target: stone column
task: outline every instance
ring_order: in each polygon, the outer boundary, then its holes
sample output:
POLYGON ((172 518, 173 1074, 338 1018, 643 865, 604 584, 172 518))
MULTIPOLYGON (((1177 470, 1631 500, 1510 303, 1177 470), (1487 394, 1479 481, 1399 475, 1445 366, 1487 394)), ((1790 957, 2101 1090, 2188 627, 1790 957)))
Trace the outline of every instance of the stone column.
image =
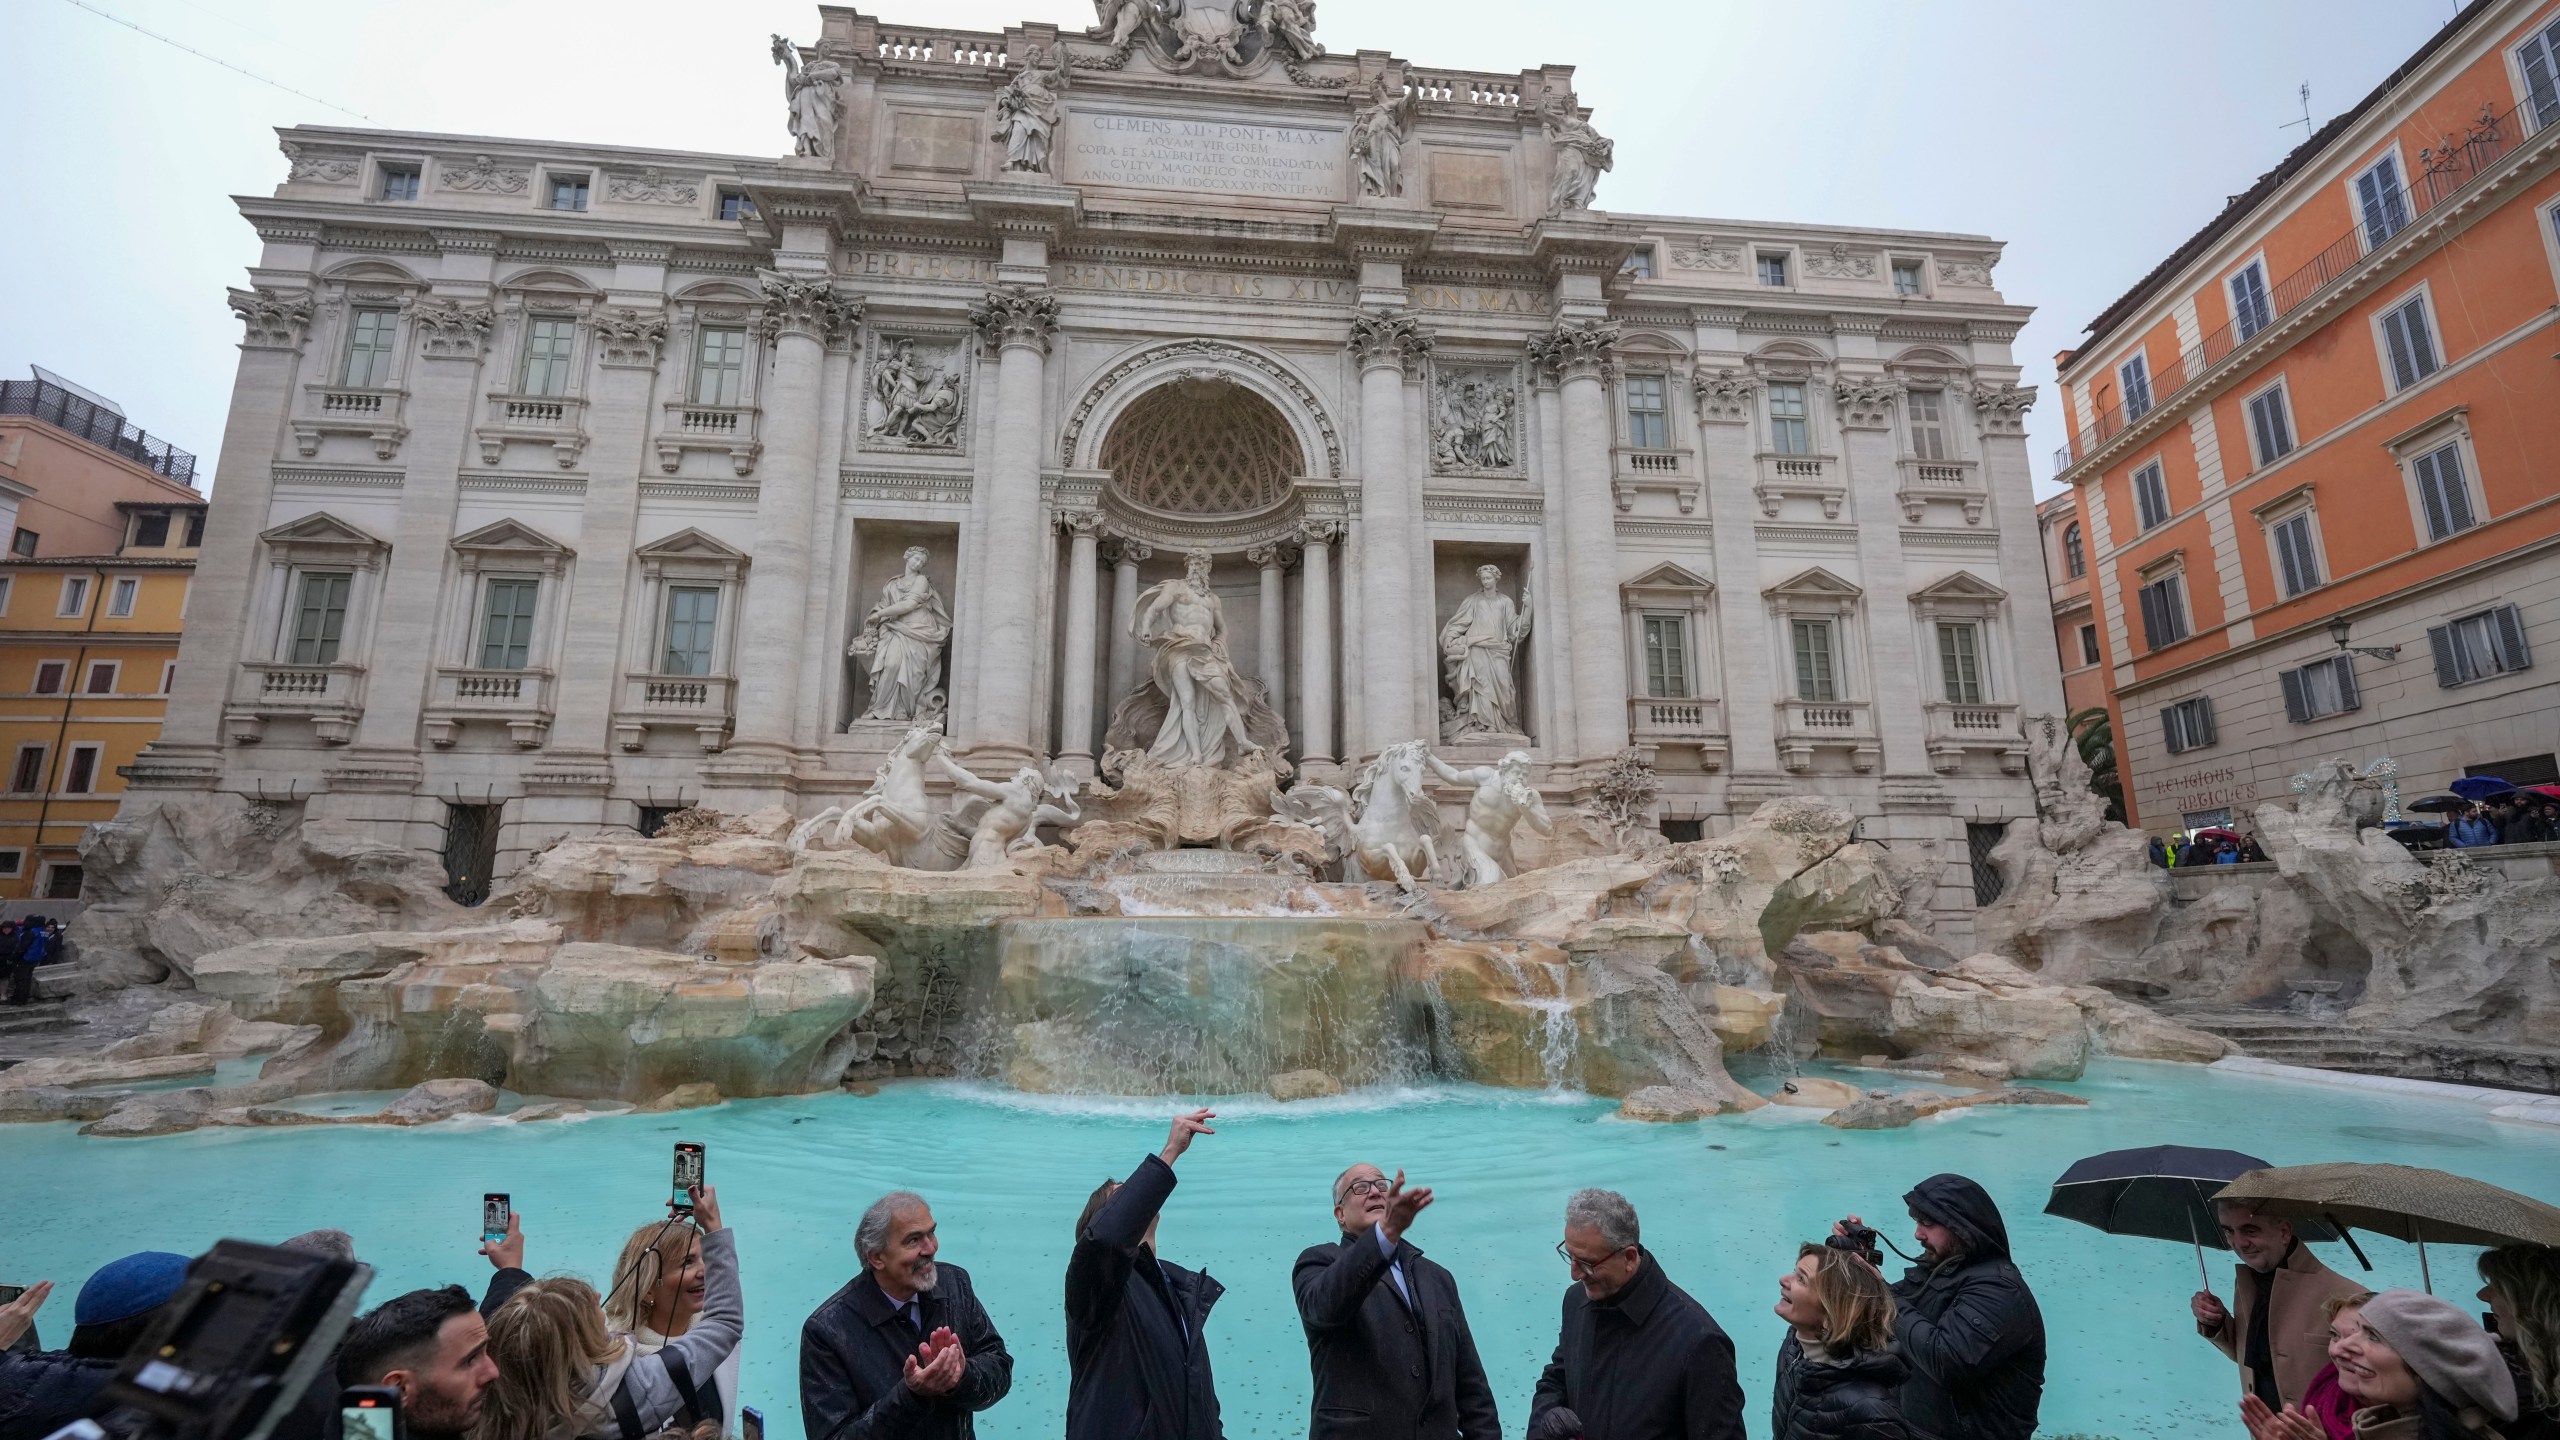
POLYGON ((1364 622, 1361 687, 1364 731, 1357 744, 1361 754, 1372 754, 1412 737, 1421 685, 1412 638, 1416 600, 1411 579, 1413 549, 1422 536, 1417 488, 1407 473, 1406 373, 1429 353, 1433 340, 1410 314, 1383 309, 1353 316, 1349 345, 1360 372, 1360 441, 1362 546, 1361 603, 1364 622))
POLYGON ((1529 343, 1532 361, 1558 385, 1560 393, 1565 588, 1568 598, 1570 631, 1563 648, 1568 653, 1579 760, 1606 759, 1627 744, 1625 638, 1617 583, 1615 509, 1611 486, 1611 432, 1606 390, 1619 328, 1609 321, 1567 321, 1529 343))
POLYGON ((128 778, 132 788, 191 788, 213 784, 221 765, 221 714, 237 676, 263 577, 253 572, 260 533, 267 528, 280 417, 289 414, 299 354, 314 310, 308 291, 283 292, 262 288, 229 291, 229 305, 246 327, 220 452, 214 470, 209 510, 173 693, 159 734, 138 758, 128 778))
POLYGON ((1286 719, 1285 600, 1282 546, 1276 543, 1250 548, 1246 558, 1259 568, 1258 669, 1272 710, 1286 719))
POLYGON ((636 533, 637 489, 656 368, 669 325, 663 313, 622 307, 595 320, 591 334, 601 364, 591 406, 590 470, 573 579, 568 594, 555 717, 547 760, 572 753, 604 762, 624 657, 628 582, 636 533))
POLYGON ((1125 536, 1116 543, 1108 673, 1109 692, 1104 698, 1105 718, 1137 686, 1138 645, 1133 633, 1140 577, 1140 566, 1153 555, 1151 547, 1125 536))
POLYGON ((1935 649, 1918 646, 1900 531, 1898 448, 1891 428, 1893 410, 1904 388, 1880 375, 1835 377, 1832 393, 1857 536, 1863 603, 1864 663, 1884 774, 1929 776, 1922 667, 1937 664, 1935 649))
MULTIPOLYGON (((990 291, 970 312, 981 339, 999 352, 995 435, 988 469, 989 495, 985 513, 984 565, 1030 569, 1042 540, 1041 456, 1045 360, 1059 305, 1052 290, 1009 284, 990 291)), ((1032 760, 1033 677, 1037 672, 1038 599, 1032 584, 1003 584, 991 568, 974 632, 977 687, 971 713, 960 718, 962 753, 989 763, 1011 765, 1032 760)))
POLYGON ((1059 759, 1078 775, 1091 776, 1094 762, 1094 686, 1096 663, 1097 548, 1101 519, 1099 512, 1079 509, 1060 515, 1060 523, 1070 536, 1071 549, 1064 612, 1065 635, 1059 759))
POLYGON ((1778 778, 1774 700, 1788 692, 1789 657, 1771 655, 1766 607, 1762 599, 1755 525, 1761 518, 1753 493, 1757 462, 1752 435, 1753 410, 1761 381, 1746 368, 1708 366, 1704 361, 1692 381, 1699 422, 1708 512, 1712 521, 1718 654, 1722 675, 1701 678, 1694 688, 1721 696, 1734 774, 1778 778))
POLYGON ((2030 523, 2034 512, 2033 483, 2025 439, 2025 414, 2037 397, 2036 387, 1978 381, 1970 395, 1978 422, 1990 522, 1999 532, 2000 584, 2011 593, 2003 613, 2016 675, 2016 693, 2022 721, 2040 714, 2066 715, 2059 651, 2042 642, 2042 632, 2049 628, 2040 527, 2030 523))
POLYGON ((817 474, 826 345, 835 330, 859 322, 861 302, 838 295, 826 279, 767 272, 762 277, 765 322, 774 347, 770 382, 762 396, 764 451, 758 463, 758 499, 754 566, 748 581, 736 652, 737 691, 734 747, 770 764, 784 764, 793 736, 803 651, 810 622, 808 595, 814 537, 810 534, 817 474))
POLYGON ((1338 529, 1332 522, 1310 522, 1301 527, 1299 537, 1302 543, 1300 686, 1301 713, 1298 740, 1302 765, 1330 762, 1333 757, 1333 622, 1330 569, 1331 543, 1338 529))

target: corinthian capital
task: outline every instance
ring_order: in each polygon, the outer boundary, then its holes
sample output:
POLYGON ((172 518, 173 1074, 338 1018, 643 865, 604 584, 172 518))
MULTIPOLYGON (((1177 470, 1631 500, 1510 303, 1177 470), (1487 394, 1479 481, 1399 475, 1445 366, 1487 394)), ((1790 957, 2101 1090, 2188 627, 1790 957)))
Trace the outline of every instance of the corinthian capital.
POLYGON ((1749 420, 1749 408, 1760 381, 1748 371, 1721 368, 1714 370, 1700 370, 1693 377, 1692 386, 1701 420, 1716 423, 1739 423, 1749 420))
POLYGON ((760 272, 764 329, 769 336, 800 334, 826 343, 841 331, 859 323, 865 306, 861 300, 839 294, 827 280, 769 271, 760 272))
POLYGON ((1970 396, 1982 429, 1988 435, 2024 435, 2025 416, 2039 395, 2036 387, 1984 382, 1973 386, 1970 396))
POLYGON ((249 290, 228 289, 228 305, 245 326, 243 345, 250 348, 297 349, 314 309, 308 291, 284 295, 262 287, 249 290))
POLYGON ((1903 396, 1905 386, 1879 377, 1841 377, 1835 381, 1833 389, 1841 424, 1846 428, 1879 429, 1890 426, 1892 406, 1903 396))
POLYGON ((440 359, 477 359, 494 324, 495 313, 490 305, 466 303, 452 298, 430 297, 416 301, 409 309, 409 318, 426 357, 440 359))
POLYGON ((596 317, 593 325, 603 349, 603 363, 608 366, 647 368, 655 365, 662 344, 668 332, 668 322, 662 314, 646 313, 630 307, 619 307, 596 317))
POLYGON ((970 311, 970 319, 984 345, 1000 350, 1020 346, 1045 352, 1057 325, 1058 297, 1053 290, 1010 283, 990 290, 970 311))
POLYGON ((1104 528, 1104 518, 1098 510, 1086 509, 1068 509, 1058 512, 1056 518, 1059 529, 1072 538, 1099 536, 1104 528))
POLYGON ((1613 372, 1613 354, 1620 337, 1620 326, 1613 321, 1560 321, 1550 332, 1530 337, 1526 345, 1532 365, 1549 378, 1558 382, 1580 378, 1609 379, 1613 372))
POLYGON ((1354 315, 1350 324, 1349 347, 1362 372, 1383 365, 1408 370, 1431 352, 1436 339, 1421 327, 1418 318, 1410 313, 1383 309, 1354 315))

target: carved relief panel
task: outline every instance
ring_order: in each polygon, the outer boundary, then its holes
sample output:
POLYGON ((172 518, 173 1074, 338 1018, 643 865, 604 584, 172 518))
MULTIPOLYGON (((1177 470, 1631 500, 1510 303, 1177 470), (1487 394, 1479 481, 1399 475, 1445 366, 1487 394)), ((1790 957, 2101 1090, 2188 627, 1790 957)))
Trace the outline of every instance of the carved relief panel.
POLYGON ((1517 477, 1521 472, 1521 386, 1517 364, 1433 364, 1430 374, 1430 422, 1433 473, 1443 475, 1517 477))
POLYGON ((965 447, 966 419, 974 366, 968 337, 957 331, 899 330, 874 326, 867 329, 859 444, 865 450, 916 453, 962 453, 965 447))

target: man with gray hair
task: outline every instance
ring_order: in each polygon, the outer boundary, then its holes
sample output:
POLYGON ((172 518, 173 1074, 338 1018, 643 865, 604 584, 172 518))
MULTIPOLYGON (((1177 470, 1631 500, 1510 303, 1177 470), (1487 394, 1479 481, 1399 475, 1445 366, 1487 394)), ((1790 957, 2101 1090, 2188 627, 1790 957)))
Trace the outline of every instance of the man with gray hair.
POLYGON ((1314 1372, 1312 1440, 1501 1440, 1496 1405, 1451 1274, 1408 1241, 1408 1228, 1435 1197, 1428 1187, 1407 1188, 1401 1169, 1391 1182, 1376 1165, 1360 1163, 1342 1172, 1332 1185, 1333 1219, 1341 1239, 1305 1249, 1294 1264, 1293 1284, 1314 1372))
POLYGON ((876 1201, 861 1215, 854 1243, 864 1270, 815 1310, 802 1327, 801 1407, 807 1440, 966 1440, 974 1434, 973 1414, 999 1402, 1009 1391, 1013 1361, 961 1267, 939 1263, 937 1226, 926 1200, 911 1192, 895 1190, 876 1201))
POLYGON ((1564 1295, 1559 1343, 1533 1394, 1527 1440, 1745 1440, 1734 1346, 1706 1309, 1664 1275, 1656 1258, 1642 1247, 1636 1209, 1618 1192, 1586 1188, 1572 1195, 1566 1208, 1564 1240, 1556 1247, 1576 1283, 1564 1295))

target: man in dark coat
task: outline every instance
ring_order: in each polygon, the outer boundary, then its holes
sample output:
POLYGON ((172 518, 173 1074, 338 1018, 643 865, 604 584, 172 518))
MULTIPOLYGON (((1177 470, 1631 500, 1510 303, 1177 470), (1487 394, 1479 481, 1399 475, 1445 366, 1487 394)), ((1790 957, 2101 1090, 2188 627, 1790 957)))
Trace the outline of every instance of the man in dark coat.
POLYGON ((1295 1261, 1293 1283, 1313 1369, 1312 1440, 1500 1440, 1498 1413, 1452 1275, 1405 1240, 1407 1227, 1434 1199, 1428 1187, 1406 1188, 1401 1170, 1391 1183, 1377 1167, 1363 1163, 1344 1171, 1334 1183, 1334 1217, 1342 1239, 1308 1248, 1295 1261))
POLYGON ((936 1224, 924 1199, 902 1190, 883 1197, 866 1210, 857 1227, 854 1244, 866 1269, 817 1308, 804 1324, 801 1345, 801 1410, 808 1440, 964 1440, 974 1435, 973 1414, 996 1404, 1009 1392, 1013 1361, 962 1268, 939 1263, 936 1224))
POLYGON ((1962 1176, 1940 1173, 1921 1182, 1904 1197, 1924 1254, 1893 1289, 1897 1304, 1896 1345, 1914 1373, 1901 1390, 1904 1413, 1915 1429, 1951 1440, 2028 1440, 2034 1434, 2044 1377, 2046 1338, 2038 1306, 2020 1272, 2011 1261, 2004 1222, 1993 1200, 1978 1184, 1962 1176))
POLYGON ((1744 1440, 1743 1405, 1733 1345, 1705 1308, 1669 1280, 1654 1257, 1641 1246, 1636 1212, 1623 1195, 1585 1188, 1568 1201, 1564 1241, 1558 1246, 1578 1283, 1564 1294, 1560 1342, 1533 1395, 1527 1440, 1744 1440))
POLYGON ((72 1420, 89 1415, 98 1394, 129 1351, 158 1320, 164 1306, 180 1292, 190 1263, 187 1256, 155 1251, 131 1254, 102 1267, 86 1280, 75 1302, 74 1325, 65 1351, 0 1355, 0 1440, 41 1440, 72 1420))
POLYGON ((1081 1218, 1065 1281, 1066 1331, 1071 1375, 1065 1440, 1224 1440, 1204 1330, 1209 1312, 1225 1288, 1209 1276, 1161 1261, 1154 1249, 1158 1214, 1177 1183, 1172 1167, 1197 1135, 1211 1134, 1212 1112, 1202 1109, 1176 1119, 1162 1151, 1143 1160, 1125 1182, 1106 1182, 1093 1193, 1081 1218))

